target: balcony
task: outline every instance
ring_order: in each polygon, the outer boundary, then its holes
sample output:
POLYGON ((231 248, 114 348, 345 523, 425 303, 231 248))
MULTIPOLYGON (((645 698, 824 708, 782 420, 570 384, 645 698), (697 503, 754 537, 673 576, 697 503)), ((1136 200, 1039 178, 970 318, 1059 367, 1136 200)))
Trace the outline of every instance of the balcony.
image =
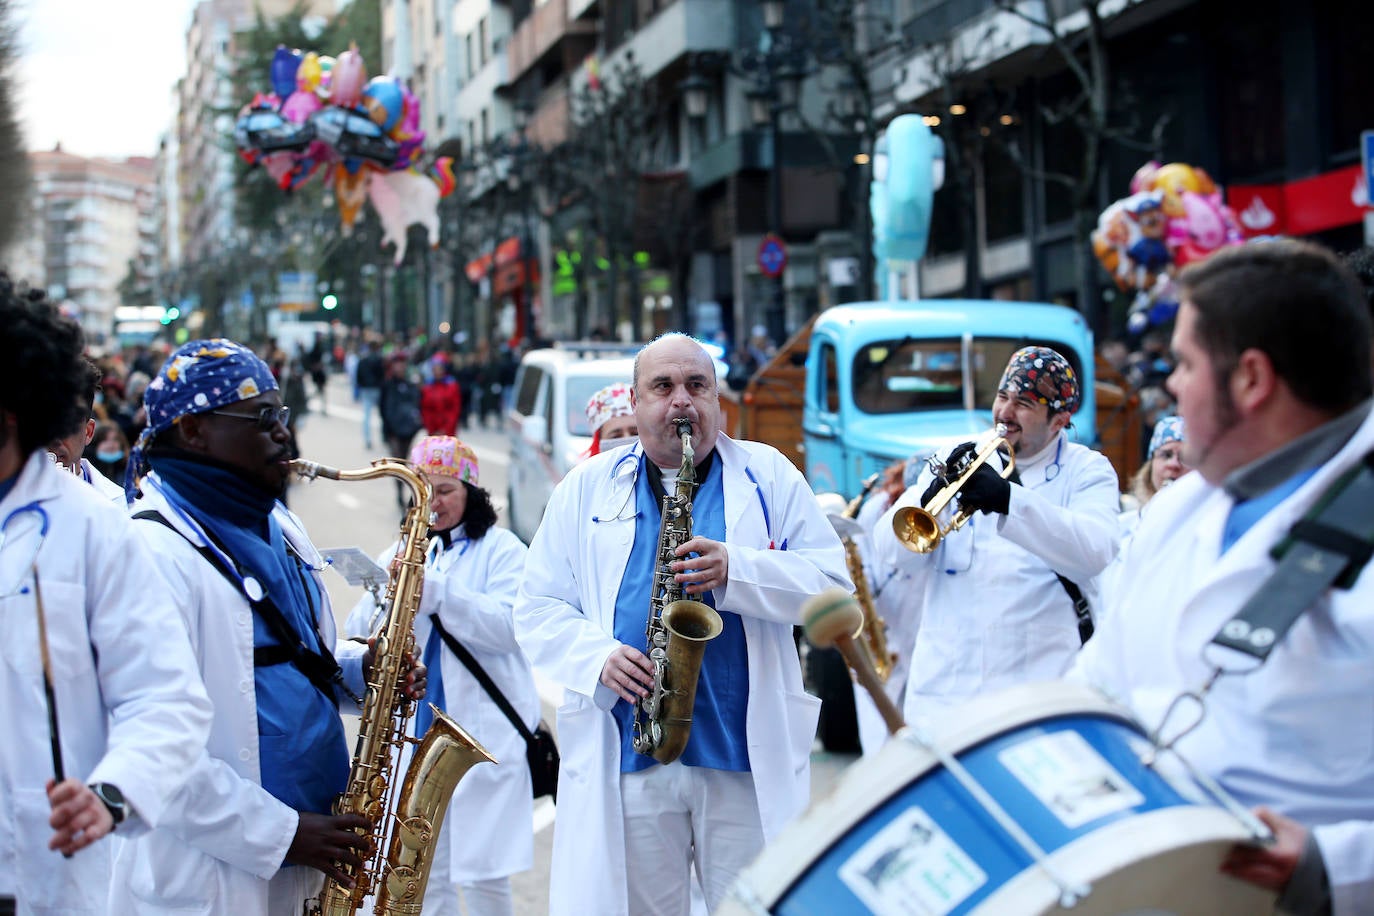
POLYGON ((732 0, 675 0, 613 45, 615 50, 608 54, 605 65, 612 68, 625 53, 632 53, 645 77, 650 79, 691 51, 728 50, 735 46, 736 9, 732 0))
POLYGON ((580 39, 576 48, 563 48, 565 58, 562 70, 571 69, 594 46, 597 30, 595 21, 569 21, 568 0, 551 0, 535 9, 520 24, 510 37, 507 47, 511 82, 518 80, 570 39, 580 39))

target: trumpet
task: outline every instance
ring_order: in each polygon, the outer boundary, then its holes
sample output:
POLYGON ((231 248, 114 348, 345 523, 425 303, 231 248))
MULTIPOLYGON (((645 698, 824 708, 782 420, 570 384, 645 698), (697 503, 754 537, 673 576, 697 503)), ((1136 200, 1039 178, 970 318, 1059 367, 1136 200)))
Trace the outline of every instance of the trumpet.
POLYGON ((978 468, 999 452, 1005 453, 1006 463, 999 475, 1006 480, 1015 471, 1015 457, 1012 447, 1005 437, 1007 430, 1005 424, 998 424, 976 451, 964 456, 953 468, 932 458, 930 465, 937 479, 949 481, 924 507, 917 506, 903 507, 894 514, 893 527, 896 537, 903 546, 916 553, 931 553, 946 536, 962 527, 974 513, 971 509, 959 508, 947 526, 942 526, 938 517, 964 486, 978 468))

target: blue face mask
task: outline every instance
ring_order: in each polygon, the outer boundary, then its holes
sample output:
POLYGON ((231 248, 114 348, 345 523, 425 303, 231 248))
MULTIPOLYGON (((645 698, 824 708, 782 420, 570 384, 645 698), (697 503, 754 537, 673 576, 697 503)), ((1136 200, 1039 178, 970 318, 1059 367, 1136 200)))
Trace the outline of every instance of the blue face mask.
POLYGON ((125 457, 124 451, 120 449, 112 450, 97 450, 96 457, 99 462, 112 464, 116 463, 125 457))

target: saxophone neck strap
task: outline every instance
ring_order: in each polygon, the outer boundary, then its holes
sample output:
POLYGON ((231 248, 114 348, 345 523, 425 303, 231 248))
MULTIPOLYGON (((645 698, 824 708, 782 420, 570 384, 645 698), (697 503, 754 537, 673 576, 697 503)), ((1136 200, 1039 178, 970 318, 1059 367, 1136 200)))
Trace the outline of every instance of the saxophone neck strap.
POLYGON ((442 624, 437 614, 430 614, 431 625, 446 645, 478 681, 519 733, 528 743, 532 738, 532 732, 522 721, 510 702, 475 658, 442 624))
POLYGON ((1244 653, 1262 664, 1298 618, 1329 588, 1351 589, 1374 551, 1374 451, 1328 486, 1309 512, 1302 517, 1270 552, 1279 564, 1238 612, 1214 636, 1211 643, 1244 653))
MULTIPOLYGON (((245 596, 253 610, 264 622, 278 643, 254 648, 254 667, 266 667, 287 663, 295 665, 308 680, 337 706, 339 700, 334 688, 338 688, 361 705, 361 700, 350 692, 344 683, 340 666, 328 647, 322 644, 320 653, 308 648, 278 607, 266 596, 255 599, 245 596)), ((220 557, 222 550, 218 552, 207 546, 194 544, 188 537, 187 542, 239 592, 242 579, 241 571, 228 569, 220 557)), ((133 515, 133 519, 155 521, 186 537, 157 510, 146 510, 133 515)), ((298 569, 301 561, 296 557, 298 569)))

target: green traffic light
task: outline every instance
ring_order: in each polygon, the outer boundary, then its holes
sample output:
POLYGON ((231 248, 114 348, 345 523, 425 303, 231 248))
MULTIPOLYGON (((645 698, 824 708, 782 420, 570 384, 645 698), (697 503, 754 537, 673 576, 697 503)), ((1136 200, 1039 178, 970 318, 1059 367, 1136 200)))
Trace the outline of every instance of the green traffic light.
POLYGON ((177 320, 180 316, 179 307, 173 306, 167 309, 165 315, 170 320, 177 320))
POLYGON ((325 295, 322 299, 322 307, 326 310, 332 310, 336 308, 338 304, 338 297, 332 293, 325 295))

